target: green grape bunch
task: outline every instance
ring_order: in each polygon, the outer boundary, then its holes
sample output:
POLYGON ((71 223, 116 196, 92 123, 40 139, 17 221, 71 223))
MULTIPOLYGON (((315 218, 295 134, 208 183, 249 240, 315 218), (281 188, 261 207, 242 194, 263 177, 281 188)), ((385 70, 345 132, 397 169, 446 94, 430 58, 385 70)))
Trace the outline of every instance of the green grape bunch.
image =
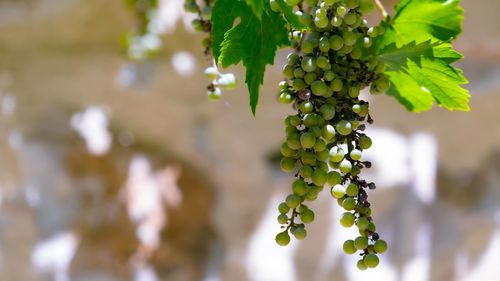
MULTIPOLYGON (((343 251, 348 254, 359 253, 361 257, 357 264, 360 270, 376 267, 379 263, 378 255, 386 251, 387 243, 379 237, 371 212, 371 205, 368 200, 368 191, 377 188, 374 183, 366 181, 359 176, 363 168, 371 168, 371 163, 363 160, 363 151, 371 147, 373 141, 364 132, 367 125, 373 123, 369 110, 369 103, 359 98, 361 89, 369 87, 372 94, 384 93, 389 87, 389 80, 382 75, 386 66, 371 54, 370 48, 375 37, 384 34, 383 26, 369 27, 363 16, 373 8, 371 1, 357 0, 285 0, 286 5, 292 6, 306 28, 302 30, 290 30, 292 44, 294 51, 288 55, 286 64, 283 69, 283 74, 286 79, 279 84, 279 101, 285 104, 292 104, 297 113, 285 118, 286 139, 281 147, 282 159, 280 164, 283 171, 296 174, 292 185, 291 192, 278 207, 279 211, 278 221, 282 226, 282 231, 277 234, 276 242, 283 246, 289 244, 292 235, 300 241, 307 236, 306 226, 314 221, 315 213, 305 203, 316 199, 325 186, 329 188, 332 196, 345 211, 341 216, 340 223, 343 227, 357 227, 360 235, 343 243, 343 251)), ((270 7, 277 12, 281 9, 276 0, 270 0, 270 7)))
POLYGON ((202 44, 205 49, 204 54, 209 62, 210 66, 205 69, 204 74, 211 82, 207 87, 207 95, 209 99, 214 101, 219 100, 222 94, 221 88, 231 90, 235 88, 237 84, 237 81, 235 75, 231 73, 222 73, 218 70, 216 62, 214 61, 211 47, 212 43, 211 33, 212 27, 211 19, 212 13, 212 9, 215 3, 215 0, 204 0, 202 5, 199 5, 196 0, 186 0, 184 3, 184 9, 188 12, 194 13, 198 15, 197 18, 192 21, 193 28, 197 31, 206 33, 208 35, 203 39, 202 44))

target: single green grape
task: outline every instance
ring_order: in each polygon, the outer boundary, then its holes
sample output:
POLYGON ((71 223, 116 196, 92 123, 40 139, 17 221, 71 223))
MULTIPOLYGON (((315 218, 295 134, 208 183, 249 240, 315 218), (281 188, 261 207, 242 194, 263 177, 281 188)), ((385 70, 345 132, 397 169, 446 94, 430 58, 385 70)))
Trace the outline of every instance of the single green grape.
POLYGON ((357 252, 357 250, 354 245, 354 241, 352 240, 346 240, 343 244, 343 251, 347 254, 351 255, 357 252))
POLYGON ((288 219, 289 219, 287 215, 285 214, 280 214, 277 219, 278 221, 278 223, 282 224, 286 224, 288 223, 288 219))
MULTIPOLYGON (((343 179, 339 172, 334 171, 330 171, 328 174, 328 176, 327 181, 328 185, 332 186, 332 187, 337 185, 341 183, 343 179)), ((343 186, 342 187, 343 192, 342 197, 345 193, 343 186)))
POLYGON ((290 237, 287 231, 285 231, 277 234, 275 239, 278 245, 283 246, 284 246, 288 245, 290 241, 290 237))
POLYGON ((346 210, 354 210, 356 203, 355 199, 354 199, 350 197, 344 199, 342 203, 342 207, 346 210))
POLYGON ((300 218, 303 223, 310 223, 314 221, 314 219, 315 215, 313 211, 309 209, 306 210, 300 213, 300 218))
POLYGON ((355 217, 352 213, 348 212, 344 212, 341 217, 340 220, 341 225, 344 227, 348 228, 353 226, 355 222, 355 217))
POLYGON ((316 142, 316 138, 314 134, 310 132, 306 132, 302 134, 300 138, 301 146, 306 149, 313 148, 316 142))
POLYGON ((364 271, 368 268, 367 267, 364 260, 362 259, 358 261, 357 264, 357 268, 362 271, 364 271))
POLYGON ((294 171, 296 167, 296 159, 288 157, 284 157, 281 161, 280 163, 281 169, 285 172, 289 173, 294 171))
POLYGON ((365 150, 370 148, 372 145, 372 139, 365 135, 361 135, 359 139, 359 144, 361 148, 365 150))
POLYGON ((292 189, 293 193, 299 196, 303 196, 307 193, 308 187, 306 182, 302 179, 297 179, 299 180, 294 181, 292 185, 292 189))
POLYGON ((367 238, 366 238, 362 236, 358 236, 354 241, 354 246, 359 250, 363 250, 367 248, 368 246, 368 242, 367 238))
POLYGON ((278 209, 281 214, 285 214, 289 212, 290 208, 288 206, 285 202, 283 202, 279 204, 278 209))
POLYGON ((370 253, 371 254, 367 254, 364 258, 364 262, 367 267, 372 268, 376 268, 379 263, 379 257, 378 259, 377 255, 370 253))
POLYGON ((339 167, 342 173, 346 174, 351 172, 352 170, 352 164, 349 160, 345 159, 340 162, 340 163, 339 167))
POLYGON ((351 159, 356 161, 360 160, 362 156, 362 152, 360 151, 361 150, 355 149, 351 151, 349 155, 350 155, 351 159))
POLYGON ((353 197, 357 196, 359 191, 359 187, 355 184, 352 183, 348 185, 346 189, 346 194, 351 197, 353 197))
POLYGON ((383 253, 386 252, 387 248, 387 243, 383 240, 376 240, 374 244, 374 248, 375 252, 379 253, 383 253))
POLYGON ((315 185, 322 186, 326 183, 328 176, 326 171, 322 169, 315 169, 312 175, 312 180, 315 185))
POLYGON ((332 196, 338 199, 340 199, 344 197, 345 193, 345 187, 339 183, 331 188, 331 192, 332 196))
POLYGON ((370 223, 370 221, 365 217, 360 217, 357 222, 357 226, 359 230, 366 230, 368 227, 370 223))
POLYGON ((301 197, 295 194, 291 194, 287 196, 285 201, 288 207, 292 209, 298 207, 302 200, 301 197))
POLYGON ((296 239, 301 240, 305 239, 307 235, 307 232, 304 227, 296 227, 294 230, 293 234, 296 239))
POLYGON ((345 136, 351 134, 352 132, 352 125, 349 121, 345 120, 342 120, 338 122, 336 126, 336 131, 340 134, 345 136))

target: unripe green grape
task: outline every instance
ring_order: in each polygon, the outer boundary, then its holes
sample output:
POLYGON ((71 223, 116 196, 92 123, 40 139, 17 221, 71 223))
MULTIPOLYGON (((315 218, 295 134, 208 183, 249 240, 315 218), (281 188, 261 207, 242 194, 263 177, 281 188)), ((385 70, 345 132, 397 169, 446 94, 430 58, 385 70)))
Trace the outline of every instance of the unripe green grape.
POLYGON ((300 0, 285 0, 286 3, 290 6, 295 6, 301 2, 300 0))
POLYGON ((348 54, 353 50, 353 46, 351 45, 344 44, 344 45, 341 50, 338 51, 338 54, 344 56, 348 54))
POLYGON ((302 166, 300 173, 301 176, 306 179, 311 178, 312 176, 313 171, 314 171, 312 167, 305 165, 306 166, 302 166))
POLYGON ((299 126, 301 123, 301 118, 299 116, 293 115, 292 116, 288 116, 290 117, 289 120, 289 125, 294 126, 299 126))
POLYGON ((315 80, 311 85, 311 89, 313 94, 317 96, 321 96, 325 95, 328 91, 328 87, 324 82, 320 80, 315 80))
POLYGON ((331 193, 334 198, 340 199, 344 197, 345 193, 345 187, 339 183, 331 188, 331 193))
POLYGON ((372 222, 370 222, 368 226, 367 230, 371 232, 375 232, 376 230, 376 225, 372 222))
POLYGON ((212 101, 216 101, 219 100, 222 94, 221 90, 219 88, 215 88, 212 90, 208 90, 207 93, 208 99, 212 101))
MULTIPOLYGON (((329 151, 326 149, 323 150, 318 152, 316 152, 316 157, 318 161, 321 161, 321 163, 325 163, 323 162, 329 160, 329 151)), ((326 166, 326 163, 325 164, 326 166)))
POLYGON ((372 0, 360 0, 360 4, 359 9, 360 10, 362 14, 367 14, 371 12, 373 10, 374 6, 372 0))
POLYGON ((311 201, 315 201, 316 200, 318 196, 318 192, 313 189, 310 189, 305 196, 305 200, 311 201))
POLYGON ((299 135, 299 131, 298 130, 295 126, 291 126, 287 125, 286 128, 286 135, 287 137, 291 135, 299 135))
POLYGON ((292 209, 298 207, 302 200, 301 197, 295 194, 291 194, 287 196, 285 201, 288 207, 292 209))
POLYGON ((306 113, 308 114, 304 115, 303 120, 302 120, 304 125, 309 128, 309 127, 313 127, 318 125, 318 116, 314 113, 306 113))
POLYGON ((294 77, 294 66, 290 65, 288 65, 288 64, 284 66, 283 70, 283 74, 286 78, 291 79, 295 78, 294 77))
POLYGON ((372 146, 372 142, 371 138, 365 135, 361 135, 359 139, 359 143, 360 147, 364 150, 368 149, 372 146))
POLYGON ((362 271, 364 271, 368 268, 365 263, 363 259, 359 260, 358 260, 357 264, 357 268, 362 271))
POLYGON ((359 230, 366 230, 368 227, 370 223, 370 221, 365 217, 360 217, 357 222, 357 226, 359 230))
POLYGON ((203 25, 202 21, 199 19, 194 19, 191 23, 193 27, 196 31, 202 32, 204 28, 203 25))
POLYGON ((309 101, 305 101, 300 104, 299 105, 299 110, 304 114, 311 113, 314 108, 313 104, 309 101))
POLYGON ((313 211, 308 209, 300 213, 300 218, 303 223, 310 223, 314 221, 314 219, 315 215, 313 211))
POLYGON ((344 45, 344 41, 343 38, 337 35, 334 35, 329 38, 330 48, 331 48, 336 51, 340 50, 343 46, 344 45))
POLYGON ((342 161, 343 158, 344 160, 345 153, 343 149, 339 147, 335 146, 331 148, 329 152, 330 156, 330 161, 334 162, 338 162, 342 161))
POLYGON ((329 51, 330 49, 330 45, 328 37, 321 37, 319 43, 319 48, 321 52, 325 52, 325 53, 329 51))
MULTIPOLYGON (((350 53, 351 58, 355 60, 359 60, 362 56, 362 52, 360 48, 356 47, 353 47, 352 51, 350 53)), ((358 94, 359 96, 359 91, 358 94)))
POLYGON ((332 26, 336 27, 340 27, 341 26, 343 22, 342 18, 338 16, 334 16, 331 21, 332 22, 330 22, 332 26))
POLYGON ((355 165, 355 167, 354 165, 350 173, 353 176, 358 176, 360 174, 361 170, 358 166, 355 165))
POLYGON ((358 87, 349 87, 349 90, 348 91, 349 97, 353 98, 357 98, 359 96, 360 92, 360 88, 358 87))
POLYGON ((299 180, 295 180, 292 185, 292 192, 297 195, 300 196, 304 196, 306 193, 308 188, 307 185, 303 179, 297 179, 299 180))
POLYGON ((390 84, 389 80, 384 76, 380 76, 375 82, 375 85, 378 91, 382 92, 386 92, 389 88, 390 84))
POLYGON ((323 76, 323 78, 324 80, 329 82, 333 80, 336 76, 334 72, 330 70, 326 70, 323 76))
POLYGON ((305 72, 312 72, 316 70, 316 63, 314 58, 309 56, 305 56, 302 61, 301 64, 301 66, 305 72))
POLYGON ((290 93, 286 92, 282 92, 279 96, 279 99, 280 103, 285 104, 289 104, 293 102, 293 97, 290 93))
POLYGON ((358 115, 362 117, 366 117, 364 116, 368 115, 369 107, 367 105, 363 105, 360 107, 360 111, 358 115))
POLYGON ((325 170, 321 169, 315 169, 312 175, 312 180, 315 185, 322 186, 327 182, 327 173, 325 170))
MULTIPOLYGON (((334 118, 336 113, 335 108, 334 106, 327 104, 323 104, 320 108, 319 110, 322 117, 326 120, 330 120, 334 118)), ((326 85, 325 86, 326 88, 326 85)))
POLYGON ((338 0, 324 0, 323 3, 327 6, 331 6, 338 0))
POLYGON ((317 17, 322 18, 326 18, 327 16, 327 12, 325 8, 320 6, 317 10, 316 8, 315 14, 317 17))
POLYGON ((377 255, 370 253, 371 254, 367 254, 364 258, 364 261, 365 265, 369 268, 376 268, 379 263, 379 257, 378 259, 377 255))
POLYGON ((360 113, 361 111, 361 106, 358 104, 354 104, 352 107, 352 111, 355 113, 360 113))
POLYGON ((376 240, 374 244, 374 249, 376 253, 382 253, 386 252, 387 248, 387 243, 383 240, 376 240))
POLYGON ((296 159, 288 157, 284 157, 281 161, 280 163, 281 169, 285 172, 289 173, 294 171, 296 167, 296 159))
POLYGON ((362 156, 362 152, 360 150, 356 149, 355 149, 351 151, 350 156, 352 160, 356 160, 356 161, 360 160, 362 156))
MULTIPOLYGON (((334 171, 330 171, 328 174, 328 176, 327 181, 328 185, 333 186, 339 185, 342 181, 343 180, 342 177, 339 172, 334 171)), ((343 192, 345 195, 345 190, 343 186, 342 187, 343 192)))
POLYGON ((296 156, 296 155, 298 151, 290 148, 287 144, 285 141, 280 148, 280 151, 283 156, 288 157, 292 157, 296 156))
POLYGON ((292 82, 292 88, 293 86, 294 90, 299 91, 303 90, 307 88, 307 84, 305 83, 303 79, 294 79, 292 82))
POLYGON ((386 66, 384 62, 379 62, 376 66, 374 70, 375 73, 381 73, 385 72, 386 68, 386 66))
POLYGON ((356 8, 360 5, 360 1, 358 0, 345 0, 345 4, 347 8, 351 9, 355 9, 356 8))
POLYGON ((204 73, 207 78, 211 80, 213 80, 217 79, 220 73, 216 67, 209 67, 205 69, 204 73))
POLYGON ((332 140, 335 136, 336 132, 334 127, 332 125, 328 124, 321 128, 321 136, 327 141, 328 141, 332 140))
POLYGON ((378 31, 376 27, 370 27, 367 32, 367 35, 372 38, 376 37, 378 35, 378 31))
POLYGON ((357 40, 358 36, 357 34, 351 31, 344 31, 342 35, 343 39, 345 45, 351 46, 355 44, 357 40))
POLYGON ((339 164, 340 171, 345 174, 350 173, 352 169, 352 164, 349 160, 345 159, 339 164))
POLYGON ((309 85, 310 85, 315 81, 317 80, 317 76, 316 73, 313 72, 309 72, 308 74, 307 72, 304 78, 305 82, 309 85))
POLYGON ((289 219, 287 215, 285 214, 280 214, 277 218, 279 224, 286 224, 288 223, 288 219, 289 219))
POLYGON ((286 140, 286 144, 287 144, 289 148, 296 150, 303 148, 302 147, 300 141, 300 135, 296 133, 297 134, 291 134, 287 136, 286 140))
POLYGON ((308 149, 314 147, 314 146, 316 142, 316 138, 313 133, 307 132, 306 132, 301 135, 300 140, 301 144, 303 148, 308 149))
POLYGON ((316 27, 321 28, 319 29, 326 28, 328 26, 328 22, 329 23, 327 18, 325 17, 326 18, 321 18, 317 16, 314 18, 314 22, 316 26, 316 27))
POLYGON ((299 62, 300 58, 300 56, 296 53, 290 53, 287 57, 287 64, 290 65, 295 65, 299 62))
POLYGON ((343 244, 343 249, 344 253, 351 255, 357 252, 357 250, 354 245, 354 241, 352 240, 346 240, 343 244))
POLYGON ((356 202, 353 198, 349 197, 346 197, 342 203, 342 207, 346 210, 351 211, 349 210, 354 210, 355 206, 356 206, 356 202))
POLYGON ((327 57, 321 56, 316 59, 316 64, 319 68, 324 69, 326 69, 329 65, 329 59, 325 58, 327 57))
POLYGON ((353 197, 357 196, 359 191, 359 187, 355 184, 352 183, 348 185, 346 189, 346 194, 351 197, 353 197))
POLYGON ((366 49, 367 48, 371 47, 373 41, 372 41, 370 37, 364 37, 363 40, 363 45, 366 49))
POLYGON ((306 238, 307 234, 307 232, 304 227, 296 227, 293 232, 294 237, 299 240, 302 240, 306 238))
POLYGON ((346 136, 352 133, 352 125, 349 121, 345 120, 342 120, 338 122, 336 126, 336 132, 337 132, 342 135, 346 136))
POLYGON ((338 8, 336 10, 336 14, 341 17, 343 18, 346 14, 348 11, 348 9, 346 7, 342 6, 338 6, 338 8))
POLYGON ((314 49, 314 46, 312 42, 308 41, 304 41, 301 47, 301 51, 302 50, 304 54, 309 54, 313 53, 314 49))
POLYGON ((279 204, 278 209, 281 214, 286 214, 288 213, 290 209, 286 203, 284 202, 283 202, 279 204))
POLYGON ((297 78, 303 78, 305 76, 305 72, 301 69, 303 68, 295 68, 294 71, 294 77, 297 78))
POLYGON ((354 245, 356 249, 361 250, 363 250, 367 248, 368 246, 368 242, 367 238, 360 236, 358 236, 354 241, 354 245))
MULTIPOLYGON (((315 136, 319 138, 320 136, 321 138, 321 129, 318 127, 314 127, 309 130, 313 133, 314 133, 315 136)), ((322 126, 324 124, 324 120, 320 117, 317 115, 316 115, 317 117, 316 118, 318 126, 322 126)))
MULTIPOLYGON (((316 168, 324 170, 326 173, 329 169, 328 164, 324 161, 318 161, 316 165, 316 168)), ((320 187, 322 191, 324 187, 323 186, 319 186, 319 189, 320 187)))
POLYGON ((289 244, 290 240, 290 237, 287 231, 285 231, 277 234, 275 240, 277 244, 281 246, 285 246, 289 244))
POLYGON ((310 152, 307 151, 307 152, 302 153, 301 158, 302 163, 306 165, 316 166, 316 157, 314 153, 310 152))
MULTIPOLYGON (((326 149, 326 143, 323 139, 319 138, 315 140, 317 141, 316 142, 314 146, 314 150, 317 152, 325 151, 326 149)), ((327 154, 329 155, 329 153, 327 150, 327 154)))
POLYGON ((350 26, 354 25, 358 19, 356 13, 347 13, 344 17, 343 19, 345 24, 349 25, 350 26))
POLYGON ((340 224, 344 227, 348 228, 353 226, 355 221, 355 217, 352 213, 348 212, 344 212, 341 217, 340 220, 340 224))
POLYGON ((281 81, 279 84, 279 89, 280 91, 288 89, 289 86, 287 81, 281 81))
POLYGON ((336 92, 337 92, 341 91, 343 87, 343 83, 341 79, 337 78, 330 83, 330 89, 336 92))

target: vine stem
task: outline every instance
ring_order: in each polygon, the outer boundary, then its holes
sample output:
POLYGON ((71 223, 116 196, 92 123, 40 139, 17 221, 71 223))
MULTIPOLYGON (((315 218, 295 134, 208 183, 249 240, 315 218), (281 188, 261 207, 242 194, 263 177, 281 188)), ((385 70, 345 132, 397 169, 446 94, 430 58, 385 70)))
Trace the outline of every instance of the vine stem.
POLYGON ((388 17, 388 14, 385 8, 381 2, 380 0, 373 0, 375 5, 379 11, 382 15, 384 19, 388 17))

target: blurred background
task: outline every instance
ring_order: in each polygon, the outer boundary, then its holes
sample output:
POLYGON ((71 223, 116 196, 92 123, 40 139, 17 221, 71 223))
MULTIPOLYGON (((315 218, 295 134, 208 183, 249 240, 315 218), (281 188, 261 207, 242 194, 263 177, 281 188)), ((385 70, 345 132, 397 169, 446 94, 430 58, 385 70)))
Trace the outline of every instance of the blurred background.
POLYGON ((280 230, 276 219, 277 205, 289 189, 292 178, 280 172, 274 160, 284 136, 283 118, 292 110, 276 101, 276 89, 287 50, 280 52, 273 67, 269 66, 256 118, 251 115, 241 67, 232 68, 240 80, 237 90, 224 92, 220 102, 209 102, 206 97, 207 81, 202 74, 207 64, 201 43, 203 36, 190 28, 191 16, 182 13, 183 0, 161 0, 155 30, 147 45, 160 51, 155 59, 143 59, 140 52, 126 53, 120 45, 120 38, 137 23, 133 13, 121 0, 0 0, 0 281, 119 281, 123 280, 146 281, 166 280, 179 281, 276 281, 371 280, 396 281, 499 280, 500 270, 500 29, 498 0, 462 1, 465 9, 464 34, 454 45, 466 56, 459 65, 470 80, 471 112, 450 112, 439 108, 420 114, 407 113, 392 97, 382 96, 371 101, 375 124, 369 133, 374 138, 374 145, 367 158, 375 164, 365 175, 380 187, 370 195, 379 232, 391 245, 377 269, 359 273, 355 266, 355 258, 341 254, 342 241, 354 234, 339 227, 338 220, 340 210, 325 193, 313 205, 317 213, 306 240, 283 248, 275 245, 274 236, 280 230))

